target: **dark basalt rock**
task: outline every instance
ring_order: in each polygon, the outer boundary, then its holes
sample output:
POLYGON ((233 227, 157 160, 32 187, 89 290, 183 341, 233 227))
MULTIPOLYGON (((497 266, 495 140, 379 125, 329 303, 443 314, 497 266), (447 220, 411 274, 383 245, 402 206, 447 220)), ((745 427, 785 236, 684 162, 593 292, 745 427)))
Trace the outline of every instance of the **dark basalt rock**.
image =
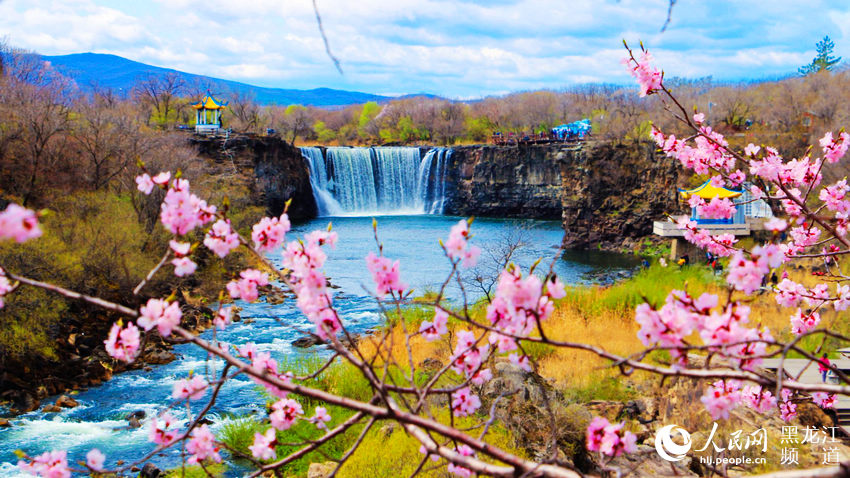
POLYGON ((325 341, 313 334, 311 334, 306 336, 298 338, 291 343, 294 347, 303 348, 308 348, 317 345, 326 343, 325 341))
POLYGON ((140 419, 144 419, 146 416, 146 411, 144 410, 137 410, 133 412, 132 412, 125 417, 126 420, 129 420, 133 418, 140 419))
POLYGON ((58 407, 67 408, 73 408, 78 406, 78 402, 72 398, 66 395, 62 395, 56 399, 55 405, 58 407))
POLYGON ((580 144, 552 144, 517 146, 463 146, 454 148, 446 175, 446 215, 562 219, 565 231, 565 247, 569 249, 595 249, 618 250, 652 234, 652 222, 680 209, 677 197, 677 188, 680 184, 681 168, 672 160, 657 152, 654 144, 647 142, 588 141, 580 144))
POLYGON ((223 165, 231 166, 242 172, 253 170, 255 197, 256 204, 265 206, 270 215, 279 216, 283 211, 287 200, 293 200, 287 213, 292 221, 302 221, 316 217, 317 210, 309 179, 309 170, 299 149, 277 136, 258 136, 245 134, 232 136, 225 141, 221 138, 193 138, 191 142, 198 147, 199 154, 223 165))
POLYGON ((446 214, 469 216, 509 217, 546 219, 557 219, 561 217, 561 190, 560 165, 554 158, 561 145, 548 145, 515 147, 486 145, 453 147, 446 179, 446 214))
POLYGON ((580 149, 560 152, 557 158, 561 173, 563 224, 565 231, 564 247, 574 249, 585 249, 599 247, 606 249, 618 249, 635 239, 652 235, 652 221, 662 219, 665 213, 676 213, 681 208, 677 196, 677 188, 683 172, 676 162, 657 152, 656 146, 648 142, 615 143, 611 142, 588 142, 580 149))
POLYGON ((152 463, 146 463, 142 468, 139 477, 142 478, 158 478, 162 475, 162 471, 152 463))

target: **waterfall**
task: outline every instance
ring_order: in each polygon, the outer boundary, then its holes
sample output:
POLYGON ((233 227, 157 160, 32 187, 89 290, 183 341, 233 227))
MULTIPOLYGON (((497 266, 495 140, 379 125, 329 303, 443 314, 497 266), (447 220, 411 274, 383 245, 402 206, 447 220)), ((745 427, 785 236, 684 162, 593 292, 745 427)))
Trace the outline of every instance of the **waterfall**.
POLYGON ((319 216, 326 216, 339 215, 344 211, 342 207, 329 191, 329 184, 326 165, 321 149, 316 147, 301 147, 301 152, 308 164, 310 172, 310 181, 319 216))
POLYGON ((443 214, 445 203, 445 174, 448 162, 451 156, 452 150, 449 148, 433 148, 427 152, 420 165, 416 192, 419 207, 427 214, 443 214))
POLYGON ((370 148, 328 147, 323 157, 322 149, 313 147, 302 147, 301 152, 309 167, 311 184, 320 216, 384 214, 442 214, 445 194, 445 173, 451 150, 447 148, 434 148, 421 158, 419 147, 378 147, 370 148))

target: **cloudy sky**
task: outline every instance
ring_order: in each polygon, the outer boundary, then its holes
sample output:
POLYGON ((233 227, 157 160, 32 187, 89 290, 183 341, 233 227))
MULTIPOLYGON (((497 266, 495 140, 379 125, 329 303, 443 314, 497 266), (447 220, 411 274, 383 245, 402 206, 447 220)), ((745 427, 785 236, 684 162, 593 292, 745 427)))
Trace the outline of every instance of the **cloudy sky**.
POLYGON ((0 34, 11 44, 51 55, 84 52, 110 53, 149 64, 265 86, 291 88, 331 87, 382 94, 431 93, 457 98, 469 98, 537 88, 559 88, 580 82, 629 82, 618 61, 623 55, 621 40, 645 42, 669 76, 712 76, 723 79, 764 78, 790 74, 813 57, 815 43, 827 33, 836 43, 836 54, 850 58, 850 1, 753 0, 678 0, 667 32, 659 32, 666 17, 667 0, 317 0, 334 54, 341 60, 344 76, 338 73, 324 51, 310 0, 0 0, 0 34))

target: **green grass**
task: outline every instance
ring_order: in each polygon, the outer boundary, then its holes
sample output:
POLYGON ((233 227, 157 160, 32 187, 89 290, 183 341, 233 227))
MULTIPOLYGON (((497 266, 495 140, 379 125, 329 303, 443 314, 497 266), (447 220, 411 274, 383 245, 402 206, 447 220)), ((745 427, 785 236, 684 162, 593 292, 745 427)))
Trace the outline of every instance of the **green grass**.
POLYGON ((200 465, 193 466, 179 467, 171 470, 167 470, 164 475, 165 478, 208 478, 210 475, 215 476, 222 476, 227 469, 226 464, 206 463, 204 465, 206 472, 200 465))
POLYGON ((233 419, 226 422, 219 433, 217 438, 231 448, 245 452, 253 442, 255 433, 264 431, 267 426, 262 424, 259 419, 253 416, 247 416, 233 419))
POLYGON ((594 400, 613 401, 625 401, 633 399, 637 396, 637 392, 629 386, 625 385, 621 377, 607 377, 601 380, 592 382, 588 385, 584 387, 571 387, 563 390, 564 395, 567 400, 580 403, 586 403, 594 400))
POLYGON ((671 289, 681 289, 687 284, 689 293, 697 296, 716 280, 711 271, 700 264, 683 267, 672 265, 664 268, 656 264, 648 268, 642 269, 630 279, 603 289, 591 287, 582 287, 569 289, 566 297, 561 300, 590 315, 604 310, 623 313, 630 312, 638 305, 646 301, 652 304, 661 304, 671 289))

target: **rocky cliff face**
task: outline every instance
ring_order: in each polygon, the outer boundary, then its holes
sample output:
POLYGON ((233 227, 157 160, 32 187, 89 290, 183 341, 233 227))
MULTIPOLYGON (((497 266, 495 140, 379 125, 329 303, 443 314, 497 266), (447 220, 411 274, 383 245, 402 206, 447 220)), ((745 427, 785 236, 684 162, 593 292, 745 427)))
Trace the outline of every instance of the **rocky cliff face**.
POLYGON ((680 171, 674 161, 656 153, 654 145, 645 142, 620 144, 590 141, 579 145, 548 144, 513 147, 475 146, 454 148, 447 177, 447 214, 548 219, 562 219, 566 233, 565 246, 578 249, 596 248, 617 249, 630 244, 634 239, 651 235, 652 221, 661 218, 665 212, 675 212, 678 208, 676 192, 680 171))
POLYGON ((560 148, 554 145, 509 147, 497 146, 467 146, 454 148, 447 173, 447 198, 445 213, 468 216, 475 215, 495 217, 518 217, 548 219, 557 219, 561 217, 561 181, 559 164, 555 157, 560 148))
POLYGON ((650 235, 652 231, 652 222, 663 217, 664 213, 678 212, 679 207, 676 190, 682 170, 677 163, 661 154, 657 154, 655 145, 647 142, 618 144, 607 142, 587 142, 582 148, 571 151, 561 151, 557 153, 561 176, 563 223, 565 231, 565 246, 569 248, 587 249, 600 246, 604 249, 616 249, 629 246, 634 239, 650 235))
POLYGON ((317 210, 309 179, 309 171, 299 149, 277 137, 271 136, 265 137, 240 135, 228 139, 225 143, 222 139, 192 139, 199 149, 199 153, 220 163, 232 163, 237 170, 244 174, 253 174, 256 204, 265 206, 269 214, 277 216, 281 213, 287 200, 292 199, 289 215, 292 220, 299 221, 310 219, 316 216, 317 210))

